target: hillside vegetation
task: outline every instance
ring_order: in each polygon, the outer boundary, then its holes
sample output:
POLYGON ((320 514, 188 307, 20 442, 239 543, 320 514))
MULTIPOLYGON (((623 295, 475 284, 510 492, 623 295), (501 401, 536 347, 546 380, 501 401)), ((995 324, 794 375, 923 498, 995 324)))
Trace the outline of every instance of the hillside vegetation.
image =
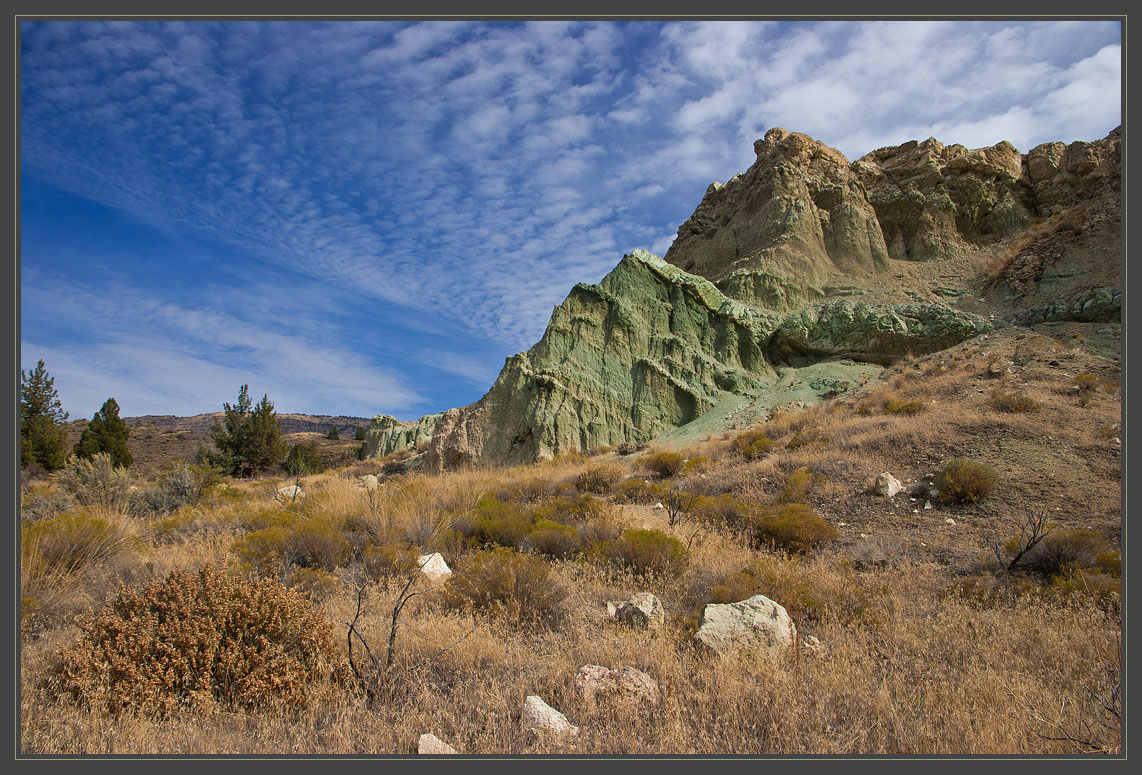
POLYGON ((901 358, 873 380, 842 389, 820 404, 771 412, 764 421, 671 446, 597 448, 514 469, 468 468, 432 477, 405 470, 409 449, 295 479, 235 480, 177 462, 148 469, 144 480, 96 459, 26 487, 22 499, 21 750, 36 754, 406 754, 429 732, 464 754, 1115 753, 1121 747, 1121 396, 1116 325, 1071 322, 999 330, 920 358, 901 358), (785 607, 797 631, 791 645, 765 657, 748 649, 719 655, 694 641, 706 604, 739 602, 759 593, 785 607), (642 670, 658 687, 647 696, 584 693, 575 675, 585 665, 642 670), (643 591, 658 597, 664 614, 662 627, 634 628, 608 617, 608 604, 643 591), (537 694, 580 729, 577 735, 535 734, 520 728, 525 698, 537 694), (417 571, 419 557, 438 551, 454 573, 435 584, 417 571), (892 497, 874 492, 881 473, 891 473, 904 488, 892 497))

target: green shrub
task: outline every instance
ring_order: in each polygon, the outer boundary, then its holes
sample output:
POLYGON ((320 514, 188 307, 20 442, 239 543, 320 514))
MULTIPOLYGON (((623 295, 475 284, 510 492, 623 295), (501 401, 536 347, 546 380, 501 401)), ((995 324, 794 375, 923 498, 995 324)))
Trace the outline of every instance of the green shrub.
POLYGON ((660 486, 649 483, 642 479, 635 477, 620 482, 615 488, 613 495, 615 502, 619 503, 640 504, 652 504, 660 501, 663 496, 660 486))
POLYGON ((65 513, 27 527, 22 531, 21 540, 22 557, 25 562, 42 564, 47 571, 68 575, 75 574, 88 568, 108 564, 137 550, 142 544, 130 522, 119 513, 96 508, 80 508, 75 513, 65 513))
POLYGON ((541 554, 557 558, 566 558, 578 550, 580 544, 579 533, 574 527, 549 520, 538 520, 524 540, 524 545, 528 548, 541 554))
POLYGON ((642 462, 646 468, 664 478, 673 477, 683 470, 685 458, 679 452, 663 451, 646 456, 642 462))
POLYGON ((366 571, 371 578, 378 578, 388 576, 407 577, 418 568, 418 559, 421 554, 415 546, 406 542, 397 542, 367 546, 362 553, 362 561, 366 571))
POLYGON ((211 438, 217 452, 208 454, 209 461, 230 475, 241 477, 249 477, 280 462, 286 453, 285 446, 274 406, 265 394, 257 406, 253 405, 248 393, 248 385, 241 385, 237 404, 233 406, 224 402, 224 423, 215 422, 211 432, 211 438))
POLYGON ((533 509, 533 516, 535 520, 548 520, 563 524, 579 524, 595 520, 606 519, 612 515, 613 509, 610 504, 605 501, 590 495, 583 494, 574 496, 559 496, 540 504, 533 509))
POLYGON ((452 608, 470 607, 484 611, 518 625, 558 626, 564 618, 566 590, 551 579, 549 566, 540 559, 522 554, 510 548, 501 547, 491 551, 478 551, 458 565, 444 589, 443 603, 452 608))
MULTIPOLYGON (((1017 567, 1031 570, 1046 576, 1066 575, 1077 569, 1098 567, 1100 554, 1106 550, 1105 543, 1095 530, 1080 528, 1066 532, 1052 531, 1023 555, 1017 567)), ((1008 552, 1013 555, 1012 543, 1018 540, 1013 538, 1008 544, 1008 552)))
POLYGON ((637 574, 654 574, 668 576, 679 576, 685 568, 688 553, 686 547, 677 539, 653 529, 645 530, 633 529, 624 531, 618 538, 611 541, 595 543, 589 548, 589 557, 593 559, 604 559, 617 566, 627 568, 637 574))
POLYGON ((795 450, 804 447, 823 448, 827 446, 829 442, 829 438, 816 429, 800 430, 799 428, 785 445, 788 450, 795 450))
POLYGON ((754 460, 759 459, 769 453, 774 448, 774 441, 768 437, 763 429, 754 429, 742 433, 735 437, 732 443, 735 450, 747 460, 754 460))
POLYGON ((349 675, 325 618, 298 593, 271 579, 248 580, 203 567, 196 573, 176 569, 165 581, 154 580, 140 591, 123 589, 116 601, 81 623, 82 633, 76 646, 62 649, 59 676, 64 691, 83 705, 111 713, 138 709, 166 714, 184 710, 208 712, 218 709, 257 711, 270 708, 301 709, 330 699, 329 693, 319 691, 344 681, 349 675))
POLYGON ((990 395, 989 403, 994 408, 1000 411, 1012 413, 1027 413, 1040 411, 1040 405, 1024 391, 1009 393, 999 390, 994 390, 990 395))
POLYGON ((684 465, 682 473, 688 475, 702 472, 709 469, 710 463, 710 457, 701 455, 691 455, 684 465))
POLYGON ((73 495, 61 488, 55 488, 41 492, 34 492, 22 498, 20 506, 20 519, 24 522, 38 522, 53 518, 63 513, 77 509, 80 505, 73 495))
POLYGON ((125 468, 113 466, 110 456, 106 453, 97 453, 88 459, 71 457, 64 468, 55 474, 59 486, 83 506, 95 506, 127 513, 137 510, 138 500, 131 490, 131 478, 125 468))
POLYGON ((787 476, 782 489, 777 498, 777 504, 800 503, 807 503, 809 494, 814 486, 824 483, 824 475, 812 472, 806 467, 802 467, 787 476))
POLYGON ((579 491, 586 493, 603 494, 609 493, 623 478, 623 472, 615 466, 599 465, 586 469, 576 477, 576 485, 579 491))
POLYGON ((354 440, 359 441, 365 441, 367 432, 365 426, 357 426, 354 436, 354 440))
POLYGON ((316 439, 294 445, 290 448, 285 463, 286 469, 291 475, 296 476, 319 473, 325 470, 325 465, 316 439))
POLYGON ((505 503, 491 495, 479 500, 472 518, 457 523, 456 527, 462 530, 464 525, 470 525, 468 533, 479 545, 497 545, 507 547, 517 547, 532 528, 532 516, 525 507, 517 503, 505 503))
POLYGON ((39 360, 35 369, 28 374, 21 369, 21 402, 19 423, 21 436, 21 466, 39 465, 48 470, 60 469, 65 465, 67 454, 67 429, 63 424, 68 418, 68 413, 63 411, 53 379, 45 369, 43 360, 39 360))
POLYGON ((943 501, 957 503, 969 502, 974 503, 984 498, 993 491, 998 481, 997 474, 992 467, 984 463, 962 458, 949 461, 944 467, 937 480, 937 488, 940 492, 939 498, 943 501))
POLYGON ((295 567, 332 570, 348 561, 351 547, 336 525, 324 518, 310 518, 269 525, 262 529, 247 534, 234 544, 233 550, 242 560, 267 575, 282 574, 295 567))
POLYGON ((924 402, 919 400, 887 399, 883 405, 883 410, 884 414, 893 415, 901 414, 910 415, 918 414, 926 408, 924 402))
POLYGON ((162 474, 155 486, 144 489, 140 498, 140 509, 148 515, 160 515, 172 512, 182 507, 196 504, 202 499, 209 473, 200 468, 183 465, 176 466, 162 474))
POLYGON ((823 520, 807 504, 793 502, 760 509, 753 519, 753 542, 758 546, 772 544, 777 548, 796 553, 808 552, 826 542, 834 539, 839 535, 836 529, 823 520))

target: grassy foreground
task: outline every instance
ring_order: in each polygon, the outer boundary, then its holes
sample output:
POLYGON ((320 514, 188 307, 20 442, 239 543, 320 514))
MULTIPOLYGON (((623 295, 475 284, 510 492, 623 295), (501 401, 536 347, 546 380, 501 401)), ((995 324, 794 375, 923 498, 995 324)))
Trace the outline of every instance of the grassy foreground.
POLYGON ((21 747, 24 753, 405 754, 429 731, 465 754, 707 754, 854 753, 1074 754, 1120 752, 1120 380, 1115 361, 1089 353, 1069 328, 1004 333, 897 367, 857 391, 680 449, 596 450, 512 470, 455 472, 437 478, 397 472, 398 460, 369 461, 303 478, 301 498, 274 497, 285 479, 219 482, 181 499, 137 501, 163 482, 113 482, 86 503, 64 500, 62 480, 28 487, 24 499, 21 747), (721 656, 696 648, 692 639, 705 604, 741 600, 760 592, 787 607, 798 629, 798 647, 771 661, 745 652, 721 656), (586 700, 574 690, 574 674, 585 664, 637 667, 656 679, 663 695, 657 704, 586 700), (636 631, 606 619, 606 603, 643 590, 659 596, 667 616, 661 631, 636 631), (536 693, 582 730, 563 742, 520 730, 520 706, 536 693), (419 554, 439 550, 456 573, 434 589, 419 578, 405 590, 419 554), (908 488, 890 499, 870 491, 877 474, 893 473, 908 488), (418 592, 401 609, 388 663, 393 611, 403 593, 418 592), (377 473, 384 486, 368 491, 359 477, 377 473), (1037 515, 1041 542, 1027 548, 1037 515))

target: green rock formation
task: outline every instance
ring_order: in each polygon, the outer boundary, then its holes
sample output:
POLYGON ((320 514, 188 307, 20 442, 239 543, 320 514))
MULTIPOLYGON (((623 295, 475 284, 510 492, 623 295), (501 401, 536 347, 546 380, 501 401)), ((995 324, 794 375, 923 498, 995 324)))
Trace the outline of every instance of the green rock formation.
POLYGON ((1009 324, 1027 326, 1044 323, 1071 321, 1082 322, 1116 322, 1121 320, 1121 288, 1108 288, 1091 289, 1045 305, 1020 310, 1005 317, 1004 322, 1009 324))
POLYGON ((427 444, 431 438, 441 414, 426 415, 415 422, 402 422, 389 415, 379 415, 370 422, 364 443, 366 457, 382 457, 394 451, 407 448, 415 449, 422 443, 427 444))

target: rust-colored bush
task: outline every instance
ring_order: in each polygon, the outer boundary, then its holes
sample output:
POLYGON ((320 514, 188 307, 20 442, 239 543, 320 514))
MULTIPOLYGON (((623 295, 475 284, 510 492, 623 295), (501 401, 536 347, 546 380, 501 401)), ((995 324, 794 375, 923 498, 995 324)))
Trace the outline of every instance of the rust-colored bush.
POLYGON ((681 453, 665 451, 649 455, 641 463, 649 470, 664 478, 669 478, 675 476, 683 470, 685 463, 685 458, 681 453))
POLYGON ((1024 391, 1017 391, 1009 393, 1001 390, 994 390, 990 395, 989 403, 994 408, 1000 411, 1012 413, 1038 412, 1041 408, 1039 403, 1024 391))
POLYGON ((347 673, 326 623, 304 597, 273 579, 248 580, 203 566, 198 572, 175 570, 163 581, 155 580, 139 591, 123 589, 115 602, 82 622, 82 634, 76 646, 62 649, 59 673, 64 690, 78 702, 113 713, 133 709, 167 713, 182 709, 201 711, 305 708, 322 696, 314 689, 344 680, 347 673))

